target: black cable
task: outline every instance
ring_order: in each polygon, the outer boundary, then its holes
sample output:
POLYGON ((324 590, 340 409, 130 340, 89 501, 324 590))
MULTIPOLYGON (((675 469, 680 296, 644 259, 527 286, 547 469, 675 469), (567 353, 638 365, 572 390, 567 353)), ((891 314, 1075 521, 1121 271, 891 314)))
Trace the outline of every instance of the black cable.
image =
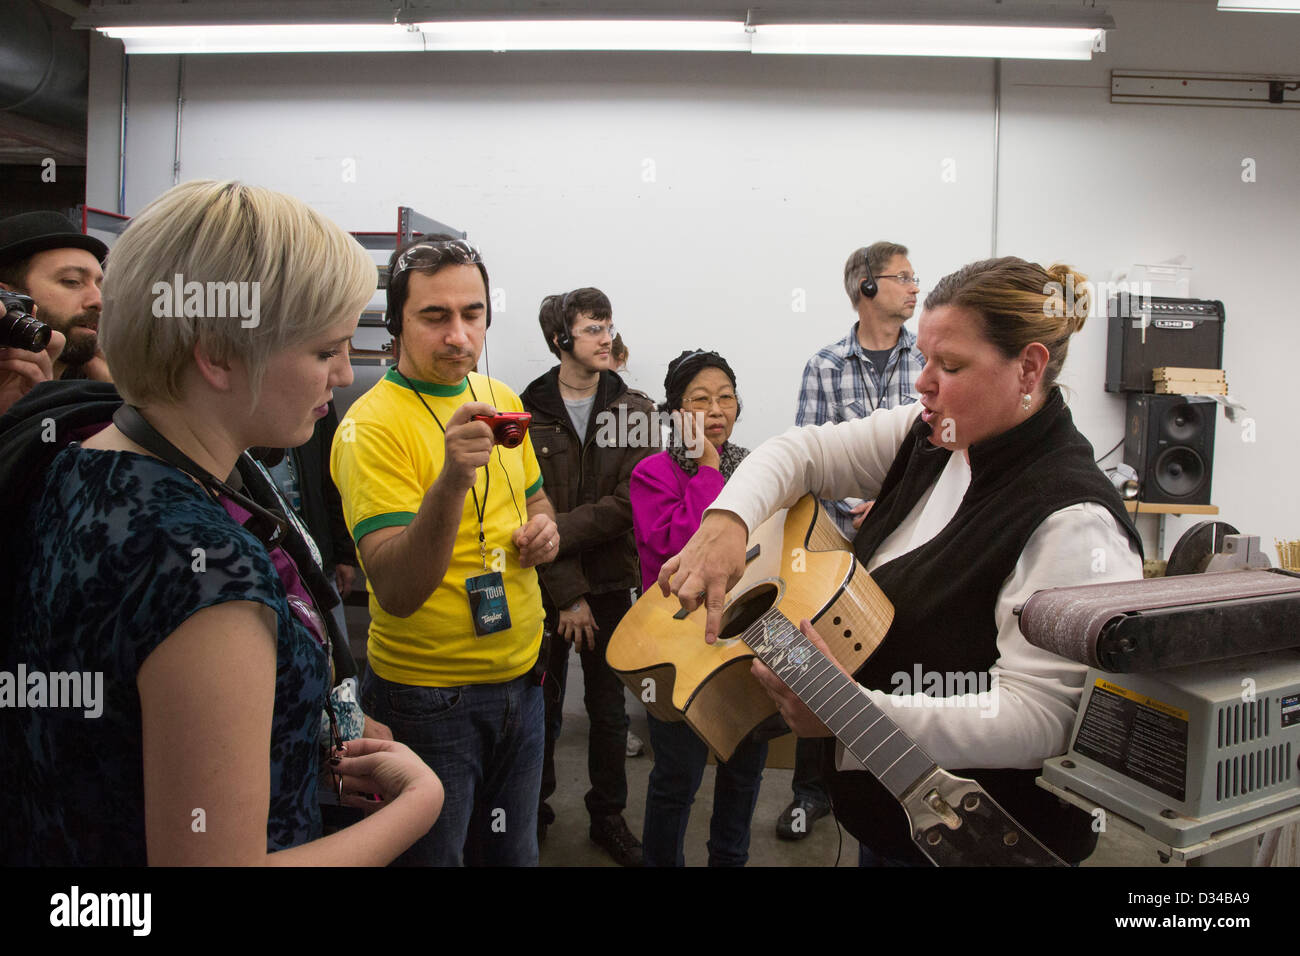
POLYGON ((1118 450, 1123 443, 1125 439, 1121 438, 1110 450, 1095 460, 1095 463, 1099 464, 1117 450, 1118 450))
MULTIPOLYGON (((519 510, 515 491, 508 471, 501 457, 500 446, 496 444, 495 449, 499 466, 505 475, 510 491, 511 501, 515 508, 520 526, 525 523, 519 510)), ((499 407, 496 402, 491 376, 486 376, 489 386, 493 407, 499 412, 499 407)), ((474 401, 478 400, 467 374, 466 381, 474 401)))
MULTIPOLYGON (((480 529, 480 542, 483 543, 483 522, 490 489, 490 467, 486 467, 485 472, 485 492, 482 504, 480 505, 475 487, 471 486, 471 492, 480 529)), ((445 437, 446 430, 442 423, 407 377, 394 366, 394 370, 400 376, 433 418, 445 437)), ((469 387, 472 395, 477 402, 467 376, 466 383, 469 387)), ((518 509, 516 504, 516 510, 518 515, 518 509)), ((507 472, 507 481, 509 477, 507 472)))

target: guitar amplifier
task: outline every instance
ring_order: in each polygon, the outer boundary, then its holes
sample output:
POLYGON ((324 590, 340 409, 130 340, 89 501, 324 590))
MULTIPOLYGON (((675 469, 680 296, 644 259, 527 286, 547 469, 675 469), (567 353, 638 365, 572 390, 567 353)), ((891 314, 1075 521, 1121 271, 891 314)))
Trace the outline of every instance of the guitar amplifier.
POLYGON ((1123 296, 1110 299, 1108 316, 1107 370, 1105 388, 1107 392, 1154 392, 1153 369, 1164 366, 1206 369, 1222 369, 1224 322, 1224 307, 1221 301, 1180 298, 1123 296))

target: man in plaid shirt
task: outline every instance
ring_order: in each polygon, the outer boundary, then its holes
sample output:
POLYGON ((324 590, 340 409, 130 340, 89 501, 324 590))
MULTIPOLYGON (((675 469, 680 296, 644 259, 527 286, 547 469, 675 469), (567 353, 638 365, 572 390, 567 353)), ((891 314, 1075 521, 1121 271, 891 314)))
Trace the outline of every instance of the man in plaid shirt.
MULTIPOLYGON (((845 338, 818 351, 806 365, 802 378, 796 420, 798 426, 847 421, 867 416, 878 408, 890 408, 920 400, 914 384, 926 360, 916 348, 916 335, 903 327, 915 310, 920 287, 904 246, 884 241, 856 250, 845 263, 844 287, 859 318, 845 338)), ((821 741, 798 740, 792 786, 794 798, 776 821, 777 837, 790 841, 807 837, 815 821, 829 812, 830 807, 820 773, 821 741)), ((851 542, 871 503, 860 499, 823 502, 842 534, 851 542)))
MULTIPOLYGON (((920 400, 914 384, 924 364, 924 357, 916 348, 916 335, 903 326, 915 309, 920 289, 904 246, 884 241, 856 250, 846 261, 844 275, 845 289, 859 318, 846 337, 818 351, 807 364, 803 373, 796 418, 798 426, 853 420, 864 417, 878 408, 890 408, 920 400), (873 295, 869 281, 874 278, 876 287, 873 295)), ((824 503, 843 535, 852 540, 869 504, 856 498, 824 503)))

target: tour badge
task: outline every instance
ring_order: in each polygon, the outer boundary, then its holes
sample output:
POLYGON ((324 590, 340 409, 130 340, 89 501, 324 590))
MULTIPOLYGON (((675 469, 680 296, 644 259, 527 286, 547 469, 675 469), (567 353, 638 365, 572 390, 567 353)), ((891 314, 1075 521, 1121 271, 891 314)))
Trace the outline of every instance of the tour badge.
POLYGON ((467 579, 465 584, 468 595, 476 636, 482 636, 506 630, 512 626, 501 571, 492 571, 467 579))

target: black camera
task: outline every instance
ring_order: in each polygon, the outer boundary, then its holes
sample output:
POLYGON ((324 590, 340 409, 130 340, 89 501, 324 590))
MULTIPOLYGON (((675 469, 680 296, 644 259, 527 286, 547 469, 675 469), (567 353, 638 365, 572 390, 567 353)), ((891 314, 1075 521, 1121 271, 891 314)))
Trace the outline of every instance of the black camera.
POLYGON ((33 352, 39 352, 45 349, 51 339, 51 330, 50 326, 34 318, 31 314, 35 307, 33 298, 28 296, 0 289, 0 302, 6 310, 4 316, 0 318, 0 347, 14 347, 33 352))

